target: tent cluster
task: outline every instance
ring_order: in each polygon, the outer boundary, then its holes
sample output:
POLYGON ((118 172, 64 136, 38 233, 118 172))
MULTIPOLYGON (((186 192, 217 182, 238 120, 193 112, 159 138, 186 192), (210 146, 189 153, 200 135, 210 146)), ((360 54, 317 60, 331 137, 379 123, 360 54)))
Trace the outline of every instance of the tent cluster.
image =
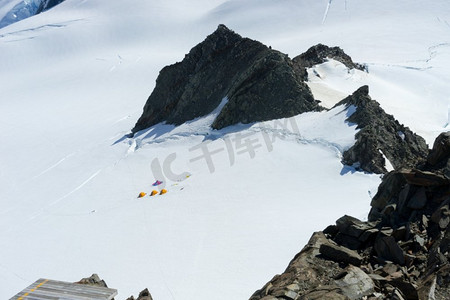
MULTIPOLYGON (((149 196, 162 195, 167 193, 167 190, 163 188, 163 189, 159 190, 161 191, 154 190, 153 189, 149 195, 149 196)), ((140 192, 138 196, 138 198, 141 198, 146 196, 148 194, 144 192, 140 192)), ((151 184, 153 185, 151 186, 157 186, 163 183, 163 182, 158 180, 154 182, 156 183, 151 184)))
MULTIPOLYGON (((151 193, 150 192, 149 196, 162 195, 168 192, 167 191, 166 189, 165 189, 160 190, 162 191, 152 190, 151 193)), ((148 194, 144 192, 140 192, 138 196, 138 198, 141 198, 146 196, 148 194)))

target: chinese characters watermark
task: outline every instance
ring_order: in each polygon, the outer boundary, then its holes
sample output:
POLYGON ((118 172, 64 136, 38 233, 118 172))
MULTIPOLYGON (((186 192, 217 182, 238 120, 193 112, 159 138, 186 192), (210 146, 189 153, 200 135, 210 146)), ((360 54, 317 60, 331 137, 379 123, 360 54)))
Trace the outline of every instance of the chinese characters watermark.
MULTIPOLYGON (((187 150, 191 153, 197 155, 189 159, 190 164, 201 160, 205 161, 207 167, 210 173, 214 173, 216 169, 214 162, 214 156, 222 152, 226 152, 231 167, 235 164, 237 155, 243 155, 247 153, 252 160, 256 155, 256 149, 265 147, 268 152, 272 152, 274 148, 274 142, 278 139, 284 140, 287 135, 301 136, 295 117, 263 123, 259 127, 255 127, 254 130, 225 135, 219 139, 221 143, 205 140, 187 150)), ((179 182, 184 180, 190 176, 190 172, 175 173, 172 169, 172 163, 178 158, 175 152, 170 154, 165 158, 161 162, 159 158, 154 158, 151 164, 151 169, 155 179, 163 180, 163 189, 167 180, 179 182)))

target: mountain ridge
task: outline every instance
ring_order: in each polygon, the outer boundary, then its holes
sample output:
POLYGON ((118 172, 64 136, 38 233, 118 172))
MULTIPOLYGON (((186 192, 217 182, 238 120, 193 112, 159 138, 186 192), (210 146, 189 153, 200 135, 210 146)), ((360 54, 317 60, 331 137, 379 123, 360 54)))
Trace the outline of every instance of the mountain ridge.
POLYGON ((185 57, 182 62, 163 68, 156 81, 156 86, 145 105, 143 113, 132 130, 133 133, 164 121, 170 124, 179 125, 194 118, 206 115, 215 109, 224 97, 229 98, 227 103, 212 124, 212 128, 219 129, 239 123, 248 123, 292 116, 302 112, 321 109, 314 100, 309 88, 294 71, 291 60, 285 54, 271 49, 259 42, 242 37, 230 30, 224 25, 219 25, 216 31, 207 37, 204 41, 193 48, 185 57))

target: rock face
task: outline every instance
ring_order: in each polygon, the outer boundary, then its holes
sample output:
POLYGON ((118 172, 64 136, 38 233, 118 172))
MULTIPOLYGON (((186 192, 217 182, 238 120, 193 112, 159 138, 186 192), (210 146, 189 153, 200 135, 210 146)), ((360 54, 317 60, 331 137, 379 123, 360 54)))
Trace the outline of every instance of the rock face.
POLYGON ((78 284, 82 284, 94 286, 103 287, 108 287, 105 281, 99 278, 98 274, 92 274, 90 277, 84 278, 77 282, 78 284))
POLYGON ((447 148, 450 131, 439 136, 428 159, 428 163, 416 166, 421 169, 394 171, 385 175, 376 195, 372 200, 368 223, 349 216, 344 216, 323 231, 314 233, 307 245, 292 260, 283 274, 277 275, 263 287, 251 296, 250 300, 303 299, 416 299, 442 300, 447 299, 450 294, 450 178, 444 174, 450 154, 447 148))
POLYGON ((381 174, 387 172, 386 163, 384 156, 387 158, 395 169, 406 168, 410 168, 419 162, 424 161, 428 153, 428 148, 424 139, 412 132, 409 128, 402 125, 390 115, 385 112, 376 101, 370 98, 368 86, 363 86, 356 91, 350 96, 339 102, 336 106, 344 104, 348 107, 353 106, 356 108, 354 113, 346 119, 348 122, 356 124, 359 131, 356 135, 357 142, 343 154, 343 164, 352 165, 358 169, 373 173, 381 174))
POLYGON ((329 47, 323 44, 319 44, 310 48, 304 53, 299 55, 292 60, 296 71, 300 75, 302 79, 306 81, 308 78, 307 72, 307 68, 311 68, 315 65, 323 63, 329 58, 336 60, 344 64, 347 68, 352 69, 358 69, 364 71, 366 70, 364 66, 353 62, 350 56, 345 53, 341 48, 337 47, 329 47))
POLYGON ((147 288, 140 292, 140 293, 137 299, 136 299, 132 296, 126 299, 129 300, 153 300, 153 299, 148 289, 147 288))
POLYGON ((450 178, 450 132, 446 132, 440 134, 435 141, 432 150, 431 150, 427 159, 427 163, 435 169, 440 169, 441 173, 445 174, 446 178, 450 178))
POLYGON ((38 14, 46 10, 50 9, 59 4, 63 2, 65 0, 44 0, 40 5, 36 13, 37 14, 38 14))
POLYGON ((216 31, 207 37, 204 41, 193 48, 182 61, 162 69, 156 81, 156 86, 145 104, 143 113, 132 130, 133 133, 164 121, 170 124, 178 125, 198 117, 211 113, 221 102, 227 96, 228 101, 211 126, 216 129, 239 123, 248 123, 292 116, 304 112, 321 109, 313 97, 308 87, 294 70, 292 61, 283 53, 273 50, 258 42, 247 38, 243 38, 223 25, 219 25, 216 31))

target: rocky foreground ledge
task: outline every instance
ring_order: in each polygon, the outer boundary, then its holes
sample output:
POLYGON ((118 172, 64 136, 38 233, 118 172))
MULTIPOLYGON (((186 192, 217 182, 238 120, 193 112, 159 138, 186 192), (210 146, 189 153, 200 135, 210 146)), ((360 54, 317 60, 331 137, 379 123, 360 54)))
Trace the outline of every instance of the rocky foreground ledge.
POLYGON ((284 273, 275 277, 251 296, 250 300, 303 299, 427 299, 432 300, 449 299, 450 295, 450 224, 450 132, 442 134, 437 138, 431 151, 426 159, 426 163, 415 169, 394 171, 385 175, 376 195, 372 201, 368 222, 363 222, 350 216, 344 216, 323 231, 314 233, 306 246, 291 261, 284 273))

